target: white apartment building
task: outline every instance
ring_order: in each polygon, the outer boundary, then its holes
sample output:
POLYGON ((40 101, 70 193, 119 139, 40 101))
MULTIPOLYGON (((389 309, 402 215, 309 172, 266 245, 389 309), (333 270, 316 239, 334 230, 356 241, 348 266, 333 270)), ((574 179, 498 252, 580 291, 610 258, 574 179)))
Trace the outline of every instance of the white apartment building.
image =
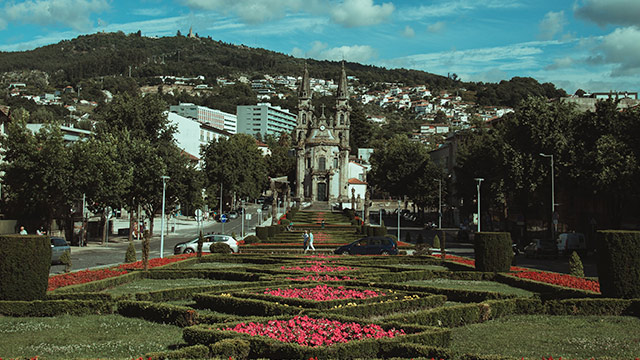
POLYGON ((223 130, 216 128, 206 123, 201 122, 195 119, 179 115, 173 112, 169 112, 167 116, 170 124, 176 126, 176 131, 174 135, 177 146, 186 152, 187 154, 199 159, 201 147, 212 141, 215 141, 220 138, 228 138, 231 134, 223 130))
POLYGON ((273 106, 269 103, 259 103, 256 105, 241 105, 237 106, 237 132, 254 135, 259 132, 263 136, 270 134, 278 136, 281 133, 285 132, 290 134, 297 124, 297 119, 296 115, 278 106, 273 106))
POLYGON ((237 133, 237 115, 231 114, 218 110, 189 103, 182 103, 178 105, 170 106, 170 112, 175 113, 184 117, 191 118, 210 125, 215 128, 226 131, 232 134, 237 133))

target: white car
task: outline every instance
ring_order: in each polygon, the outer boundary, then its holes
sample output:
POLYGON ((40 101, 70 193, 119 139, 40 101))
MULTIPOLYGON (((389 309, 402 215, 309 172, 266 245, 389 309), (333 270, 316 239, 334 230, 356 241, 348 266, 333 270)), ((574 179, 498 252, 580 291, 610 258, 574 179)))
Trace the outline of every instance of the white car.
MULTIPOLYGON (((210 246, 214 243, 226 243, 231 248, 232 252, 237 253, 238 251, 238 242, 232 237, 228 235, 219 235, 205 235, 203 244, 202 249, 203 252, 209 252, 210 246)), ((193 253, 197 252, 198 244, 198 239, 197 237, 194 239, 189 241, 176 244, 174 248, 174 254, 193 253)))

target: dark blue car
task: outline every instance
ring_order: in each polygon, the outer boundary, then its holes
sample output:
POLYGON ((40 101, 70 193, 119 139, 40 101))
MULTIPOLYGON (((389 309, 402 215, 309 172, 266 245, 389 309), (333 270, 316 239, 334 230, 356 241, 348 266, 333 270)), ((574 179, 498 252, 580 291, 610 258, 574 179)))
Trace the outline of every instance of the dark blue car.
POLYGON ((397 255, 398 253, 397 245, 392 238, 384 236, 373 236, 369 237, 365 237, 346 245, 341 246, 334 251, 335 254, 367 255, 397 255))

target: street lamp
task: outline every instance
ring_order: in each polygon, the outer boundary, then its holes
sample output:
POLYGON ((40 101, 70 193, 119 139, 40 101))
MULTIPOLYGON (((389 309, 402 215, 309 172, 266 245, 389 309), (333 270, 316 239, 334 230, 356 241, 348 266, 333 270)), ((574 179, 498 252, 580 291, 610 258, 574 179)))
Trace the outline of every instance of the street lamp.
POLYGON ((401 201, 399 198, 398 203, 398 218, 397 220, 398 222, 397 227, 398 225, 397 232, 397 240, 400 241, 400 209, 401 201))
POLYGON ((164 233, 165 229, 164 228, 165 206, 166 183, 170 178, 169 176, 161 176, 163 183, 162 207, 161 222, 161 231, 160 252, 160 258, 163 258, 164 240, 164 233))
POLYGON ((478 210, 478 215, 477 222, 478 220, 477 227, 477 232, 480 232, 481 230, 481 222, 480 213, 481 209, 480 204, 480 192, 481 182, 484 181, 484 178, 475 178, 475 179, 477 182, 477 203, 478 207, 477 212, 478 210))
POLYGON ((437 180, 439 183, 439 214, 438 212, 439 219, 438 228, 441 229, 442 229, 442 179, 437 179, 437 180))
POLYGON ((554 228, 553 219, 555 212, 555 204, 554 177, 554 159, 553 154, 548 154, 540 153, 539 155, 543 157, 547 157, 550 158, 551 174, 551 220, 550 224, 551 234, 551 240, 554 241, 554 228))

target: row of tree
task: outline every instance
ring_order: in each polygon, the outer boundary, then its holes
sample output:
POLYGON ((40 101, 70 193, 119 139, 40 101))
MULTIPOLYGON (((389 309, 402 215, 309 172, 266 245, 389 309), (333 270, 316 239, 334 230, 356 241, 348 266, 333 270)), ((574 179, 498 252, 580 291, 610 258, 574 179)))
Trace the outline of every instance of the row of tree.
POLYGON ((637 203, 640 198, 640 191, 635 180, 640 174, 640 108, 619 110, 615 100, 598 102, 595 112, 578 112, 571 104, 560 102, 549 102, 542 98, 530 98, 521 103, 517 112, 504 117, 493 127, 478 127, 459 134, 460 144, 456 170, 456 192, 463 201, 463 213, 468 214, 475 212, 476 183, 474 178, 484 178, 481 188, 482 211, 500 218, 503 228, 516 213, 522 216, 524 222, 533 217, 551 222, 551 164, 548 155, 553 155, 556 212, 560 214, 560 223, 568 224, 572 229, 587 232, 589 227, 620 228, 627 218, 637 222, 640 213, 637 203))
POLYGON ((224 199, 235 194, 238 198, 257 197, 267 186, 267 176, 289 175, 292 171, 293 162, 286 157, 290 144, 287 135, 278 140, 268 138, 274 155, 264 158, 252 136, 241 134, 207 144, 202 150, 202 170, 179 149, 174 140, 175 127, 169 124, 165 112, 168 105, 158 96, 143 96, 124 93, 115 97, 112 102, 100 106, 95 113, 96 124, 94 135, 77 142, 66 142, 60 129, 60 118, 50 118, 38 132, 34 133, 26 127, 31 114, 23 109, 14 110, 6 134, 1 140, 4 161, 1 166, 3 189, 3 210, 5 215, 31 225, 49 227, 53 220, 60 220, 67 229, 80 211, 78 204, 84 196, 90 212, 105 215, 105 209, 124 208, 135 213, 140 205, 149 216, 153 233, 153 215, 160 211, 162 203, 163 176, 169 176, 166 186, 166 202, 170 210, 179 204, 183 213, 192 214, 195 209, 208 205, 212 208, 218 205, 221 185, 224 199))

